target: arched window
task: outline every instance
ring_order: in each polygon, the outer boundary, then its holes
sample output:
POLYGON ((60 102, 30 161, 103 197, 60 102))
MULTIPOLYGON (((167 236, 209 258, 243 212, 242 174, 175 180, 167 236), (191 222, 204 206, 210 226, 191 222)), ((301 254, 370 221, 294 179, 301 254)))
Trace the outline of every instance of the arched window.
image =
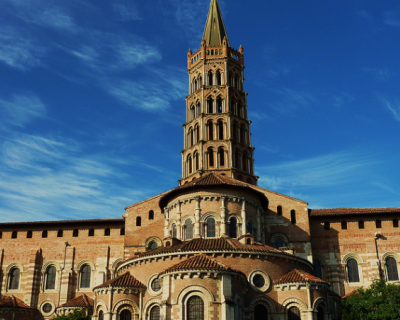
POLYGON ((224 167, 225 165, 225 153, 223 148, 219 148, 218 150, 219 158, 219 163, 220 167, 224 167))
POLYGON ((313 259, 314 271, 314 275, 319 278, 322 279, 322 267, 320 261, 316 259, 313 259))
POLYGON ((324 230, 330 230, 330 222, 325 222, 324 225, 324 230))
POLYGON ((241 170, 241 167, 240 154, 238 150, 236 150, 235 153, 235 167, 239 170, 241 170))
POLYGON ((110 236, 110 228, 106 228, 104 232, 104 236, 110 236))
POLYGON ((190 108, 190 116, 189 121, 193 120, 195 117, 195 109, 194 105, 191 105, 190 108))
POLYGON ((248 170, 248 163, 247 161, 248 157, 244 152, 242 155, 242 167, 243 171, 247 172, 248 170))
POLYGON ((200 86, 204 85, 202 83, 202 78, 200 75, 199 78, 198 82, 199 86, 200 86))
POLYGON ((187 320, 204 320, 204 303, 202 299, 198 296, 193 296, 188 300, 187 305, 187 320))
POLYGON ((296 214, 295 210, 291 210, 291 224, 296 224, 296 214))
POLYGON ((288 320, 301 320, 300 312, 299 308, 295 307, 290 307, 288 310, 288 320))
POLYGON ((381 220, 376 220, 376 228, 381 228, 382 226, 381 220))
POLYGON ((12 290, 17 290, 19 289, 20 277, 20 270, 17 268, 13 268, 10 273, 9 285, 9 289, 12 290))
POLYGON ((197 123, 195 126, 196 139, 196 143, 198 143, 200 140, 200 131, 199 126, 197 123))
POLYGON ((123 236, 125 235, 125 228, 121 228, 120 231, 120 235, 123 236))
POLYGON ((58 230, 57 235, 57 237, 63 237, 63 230, 58 230))
POLYGON ((253 234, 253 224, 249 221, 247 224, 247 233, 252 234, 253 234))
POLYGON ((238 106, 239 110, 239 117, 244 118, 245 118, 244 111, 244 107, 242 103, 240 102, 238 106))
POLYGON ((195 171, 199 170, 199 153, 196 151, 194 154, 194 169, 195 171))
POLYGON ((343 230, 347 230, 347 221, 342 221, 341 224, 341 229, 343 230))
POLYGON ((197 102, 196 107, 196 117, 200 115, 201 111, 201 107, 200 102, 197 102))
POLYGON ((209 167, 214 167, 215 163, 214 165, 214 151, 211 147, 210 149, 209 147, 208 152, 209 167))
POLYGON ((188 155, 187 159, 188 173, 189 175, 193 173, 192 159, 191 155, 188 155))
POLYGON ((262 304, 258 304, 254 309, 254 320, 263 320, 268 319, 268 312, 267 308, 263 305, 262 304))
POLYGON ((207 123, 208 127, 208 140, 214 140, 214 125, 212 121, 210 119, 207 123))
POLYGON ((364 222, 365 221, 361 220, 359 222, 358 220, 358 225, 359 229, 364 229, 364 222))
POLYGON ((278 216, 282 216, 282 206, 278 206, 277 209, 277 214, 278 216))
MULTIPOLYGON (((27 233, 27 237, 26 235, 27 238, 32 238, 32 232, 30 229, 27 233)), ((1 237, 0 236, 0 238, 1 238, 1 237)))
POLYGON ((348 279, 349 282, 359 282, 359 275, 358 264, 356 260, 354 259, 349 259, 347 263, 347 267, 348 279))
POLYGON ((277 250, 278 249, 285 246, 283 239, 279 238, 276 238, 274 242, 274 246, 277 250))
POLYGON ((229 227, 229 236, 232 238, 237 238, 237 220, 235 218, 231 218, 229 222, 230 222, 229 227))
POLYGON ((154 306, 150 311, 150 320, 160 320, 160 307, 158 306, 154 306))
POLYGON ((42 233, 42 238, 47 238, 48 236, 48 231, 46 230, 45 229, 42 233))
POLYGON ((172 227, 172 237, 175 237, 176 239, 177 235, 177 228, 176 224, 173 224, 172 227))
POLYGON ((207 101, 207 113, 212 114, 213 112, 213 102, 212 98, 208 98, 207 101))
POLYGON ((207 236, 208 238, 212 237, 216 237, 216 222, 214 218, 213 217, 209 217, 206 221, 207 232, 207 236))
POLYGON ((158 247, 158 245, 156 241, 151 241, 148 246, 149 246, 150 251, 151 250, 154 249, 158 247))
POLYGON ((245 135, 246 131, 244 126, 241 126, 240 131, 240 142, 243 144, 247 143, 246 142, 245 135))
POLYGON ((56 277, 56 269, 54 266, 50 266, 47 270, 46 275, 46 289, 50 290, 54 290, 55 289, 56 277))
POLYGON ((73 231, 73 237, 78 237, 79 235, 79 231, 80 230, 76 229, 74 230, 73 231))
POLYGON ((154 212, 155 211, 151 210, 149 212, 149 220, 153 220, 154 218, 154 212))
POLYGON ((126 309, 124 309, 120 314, 120 315, 119 319, 122 320, 132 320, 132 315, 130 310, 126 309))
POLYGON ((207 75, 208 77, 208 85, 211 86, 213 85, 213 74, 211 70, 210 70, 207 75))
POLYGON ((95 236, 94 235, 94 229, 90 229, 88 232, 88 236, 91 237, 95 236))
POLYGON ((237 131, 238 131, 238 127, 235 121, 232 126, 232 137, 235 142, 238 140, 238 136, 237 131))
POLYGON ((191 220, 189 218, 187 221, 186 219, 185 226, 185 236, 186 240, 191 240, 193 237, 193 225, 191 220))
POLYGON ((104 314, 102 310, 99 312, 98 320, 104 320, 104 314))
POLYGON ((318 307, 317 310, 317 320, 324 320, 324 318, 325 320, 324 311, 322 307, 318 307))
POLYGON ((17 235, 18 235, 17 231, 13 231, 12 234, 12 239, 17 239, 17 235))
POLYGON ((392 257, 390 257, 386 259, 386 263, 387 277, 388 281, 397 281, 399 280, 397 264, 396 260, 392 257))
POLYGON ((216 81, 217 83, 215 84, 220 85, 221 85, 221 74, 219 70, 217 70, 216 73, 216 81))
POLYGON ((217 105, 216 108, 217 106, 217 113, 222 113, 223 111, 222 100, 219 96, 216 101, 217 105))
POLYGON ((141 226, 141 217, 137 217, 136 220, 136 226, 141 226))
POLYGON ((91 267, 88 265, 84 265, 81 270, 80 287, 81 288, 90 288, 91 276, 91 267))
POLYGON ((219 140, 223 140, 224 138, 224 134, 223 121, 219 121, 218 124, 218 138, 219 140))

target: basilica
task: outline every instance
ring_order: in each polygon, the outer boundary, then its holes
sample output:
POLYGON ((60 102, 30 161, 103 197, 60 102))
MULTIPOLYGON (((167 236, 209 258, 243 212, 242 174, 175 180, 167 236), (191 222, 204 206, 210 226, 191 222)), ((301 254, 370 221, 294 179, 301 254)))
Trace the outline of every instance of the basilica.
POLYGON ((182 176, 177 187, 125 208, 125 214, 119 219, 0 223, 0 320, 22 320, 49 319, 81 309, 97 320, 301 320, 317 320, 340 319, 340 299, 379 278, 399 282, 398 268, 400 249, 399 208, 362 208, 310 209, 307 202, 259 187, 254 169, 254 148, 251 142, 251 132, 244 78, 245 57, 243 46, 236 49, 231 45, 217 0, 212 0, 198 51, 186 53, 190 88, 186 100, 186 121, 184 125, 184 148, 182 152, 182 176))

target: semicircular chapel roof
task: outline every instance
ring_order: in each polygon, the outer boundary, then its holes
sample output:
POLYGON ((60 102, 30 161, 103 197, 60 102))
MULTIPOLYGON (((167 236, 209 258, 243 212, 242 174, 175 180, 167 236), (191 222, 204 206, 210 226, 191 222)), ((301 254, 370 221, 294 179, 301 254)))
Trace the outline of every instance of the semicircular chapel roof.
POLYGON ((318 283, 330 285, 329 283, 311 274, 301 270, 295 269, 291 271, 290 271, 274 282, 275 285, 287 284, 292 283, 318 283))
POLYGON ((103 288, 113 287, 114 288, 145 288, 147 287, 130 274, 129 270, 128 272, 125 273, 105 282, 102 284, 93 288, 93 290, 103 288))
POLYGON ((91 308, 94 306, 94 302, 92 298, 89 297, 85 294, 84 294, 72 299, 58 307, 59 308, 91 308))
POLYGON ((162 196, 159 202, 159 205, 162 211, 167 204, 169 199, 180 193, 185 190, 190 190, 190 191, 203 188, 205 186, 227 186, 237 188, 246 189, 251 192, 256 193, 260 197, 261 203, 264 209, 268 208, 268 204, 269 202, 267 198, 263 193, 252 188, 249 184, 226 176, 213 173, 208 173, 185 184, 177 187, 168 192, 162 196))
POLYGON ((9 296, 0 296, 0 308, 16 308, 31 309, 35 309, 36 311, 36 308, 33 308, 24 303, 21 299, 18 298, 13 295, 9 296))

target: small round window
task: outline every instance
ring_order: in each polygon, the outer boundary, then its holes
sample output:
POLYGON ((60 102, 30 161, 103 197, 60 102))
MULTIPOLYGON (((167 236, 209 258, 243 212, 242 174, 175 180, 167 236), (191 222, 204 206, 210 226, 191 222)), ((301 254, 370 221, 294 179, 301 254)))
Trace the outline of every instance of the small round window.
POLYGON ((150 249, 154 249, 158 247, 158 246, 157 242, 153 241, 151 243, 150 241, 149 247, 150 249))
POLYGON ((160 295, 162 292, 162 280, 160 279, 158 274, 155 274, 149 278, 147 289, 148 287, 148 291, 151 295, 156 296, 160 295))
POLYGON ((157 278, 153 280, 151 284, 151 287, 154 292, 157 292, 161 290, 161 284, 159 279, 157 278))
POLYGON ((260 288, 264 287, 265 283, 265 281, 264 277, 260 274, 256 274, 253 278, 253 282, 254 286, 258 287, 256 288, 260 288))
POLYGON ((53 308, 51 304, 49 303, 47 303, 43 305, 42 309, 44 313, 49 313, 51 312, 53 308))
POLYGON ((259 292, 265 292, 269 289, 271 282, 269 277, 264 271, 258 270, 254 270, 249 276, 248 280, 251 287, 254 291, 259 292))

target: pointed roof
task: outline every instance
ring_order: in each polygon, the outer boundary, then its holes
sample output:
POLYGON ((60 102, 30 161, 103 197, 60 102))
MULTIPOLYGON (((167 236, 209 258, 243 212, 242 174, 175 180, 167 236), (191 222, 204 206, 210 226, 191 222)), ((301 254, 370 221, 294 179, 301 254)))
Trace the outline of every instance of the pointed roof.
POLYGON ((63 307, 72 308, 91 308, 94 306, 94 302, 93 299, 92 299, 85 294, 84 294, 70 300, 59 307, 57 308, 65 308, 63 307))
POLYGON ((128 287, 141 288, 145 288, 147 287, 130 274, 129 270, 128 272, 125 273, 110 280, 106 282, 101 285, 95 287, 94 289, 113 287, 128 287))
POLYGON ((193 270, 210 271, 234 271, 234 270, 215 259, 209 257, 204 254, 200 254, 185 260, 174 265, 166 269, 165 269, 163 273, 167 273, 179 271, 189 271, 193 270))
POLYGON ((292 283, 308 283, 306 282, 317 283, 325 284, 329 285, 329 283, 311 274, 301 270, 295 269, 284 275, 276 281, 273 283, 276 285, 292 283))
POLYGON ((20 299, 13 295, 11 296, 0 296, 0 309, 3 308, 18 308, 31 309, 35 309, 30 307, 26 304, 20 299))
POLYGON ((222 45, 222 41, 225 36, 228 44, 226 45, 230 46, 227 33, 225 27, 219 5, 217 0, 211 0, 209 11, 204 31, 203 38, 206 42, 206 46, 218 46, 222 45))

